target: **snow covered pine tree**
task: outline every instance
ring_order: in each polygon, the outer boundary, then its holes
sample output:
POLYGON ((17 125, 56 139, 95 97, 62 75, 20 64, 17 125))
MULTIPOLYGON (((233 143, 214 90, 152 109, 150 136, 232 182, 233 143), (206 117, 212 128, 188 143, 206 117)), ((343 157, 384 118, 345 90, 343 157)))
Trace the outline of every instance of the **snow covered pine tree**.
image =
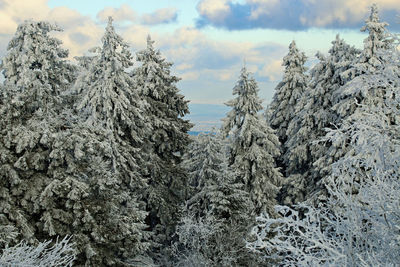
POLYGON ((135 81, 135 85, 140 95, 148 104, 145 108, 143 113, 148 115, 152 131, 147 133, 146 138, 151 141, 147 158, 147 166, 149 173, 149 186, 145 194, 145 198, 149 215, 146 220, 154 233, 156 242, 165 245, 169 243, 175 230, 175 226, 179 219, 180 208, 186 197, 186 174, 180 166, 181 158, 190 140, 187 132, 193 126, 189 121, 181 118, 189 112, 187 100, 180 94, 176 84, 180 79, 172 75, 170 69, 172 65, 163 58, 160 52, 153 47, 154 42, 148 35, 147 42, 147 48, 137 53, 137 60, 142 65, 133 71, 132 75, 135 81))
POLYGON ((140 149, 143 145, 144 139, 151 127, 142 115, 146 103, 141 100, 133 85, 134 81, 126 71, 132 64, 132 57, 128 46, 119 35, 115 33, 110 17, 102 40, 103 45, 98 54, 91 62, 89 70, 76 86, 74 91, 81 92, 80 102, 75 106, 87 124, 94 128, 103 128, 106 132, 104 145, 107 146, 110 163, 111 175, 96 179, 94 190, 97 194, 97 203, 100 213, 88 220, 103 220, 91 235, 95 244, 101 251, 94 257, 92 264, 97 266, 102 264, 120 266, 126 265, 134 258, 145 254, 150 243, 149 233, 144 222, 147 214, 144 203, 140 200, 147 185, 139 167, 144 165, 144 151, 140 149))
POLYGON ((348 70, 353 62, 359 55, 359 51, 347 44, 337 35, 334 41, 327 57, 318 52, 317 55, 320 61, 311 70, 311 79, 309 83, 308 88, 299 101, 295 116, 290 122, 287 131, 289 138, 284 146, 286 151, 284 158, 287 179, 284 184, 280 193, 280 199, 284 204, 297 203, 306 199, 308 195, 316 189, 315 183, 320 179, 320 171, 316 169, 313 163, 325 154, 331 144, 324 142, 316 142, 326 135, 326 128, 336 128, 339 122, 338 115, 332 110, 333 104, 333 95, 347 80, 341 75, 344 71, 348 70))

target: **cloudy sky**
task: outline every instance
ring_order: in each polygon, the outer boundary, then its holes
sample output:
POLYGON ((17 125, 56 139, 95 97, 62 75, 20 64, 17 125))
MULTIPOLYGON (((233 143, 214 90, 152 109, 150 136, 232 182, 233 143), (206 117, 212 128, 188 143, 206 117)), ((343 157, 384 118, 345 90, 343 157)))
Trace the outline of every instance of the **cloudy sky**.
POLYGON ((0 56, 4 55, 7 44, 16 30, 17 25, 25 19, 44 20, 55 22, 63 28, 64 32, 56 34, 69 50, 71 59, 75 56, 83 55, 88 49, 99 45, 108 16, 113 16, 116 29, 131 46, 134 52, 144 48, 147 34, 150 34, 165 57, 174 64, 174 73, 182 79, 179 86, 186 98, 191 101, 192 113, 190 118, 197 123, 197 129, 203 129, 218 122, 227 109, 221 106, 232 97, 232 90, 244 61, 259 83, 261 97, 266 105, 270 102, 276 85, 282 74, 281 59, 287 52, 289 43, 295 39, 299 48, 305 52, 309 59, 308 66, 313 65, 316 51, 327 52, 337 33, 349 43, 361 48, 363 40, 366 36, 360 29, 369 13, 369 6, 373 3, 377 3, 381 13, 381 18, 390 24, 389 31, 400 32, 400 7, 399 0, 145 0, 0 0, 0 56))

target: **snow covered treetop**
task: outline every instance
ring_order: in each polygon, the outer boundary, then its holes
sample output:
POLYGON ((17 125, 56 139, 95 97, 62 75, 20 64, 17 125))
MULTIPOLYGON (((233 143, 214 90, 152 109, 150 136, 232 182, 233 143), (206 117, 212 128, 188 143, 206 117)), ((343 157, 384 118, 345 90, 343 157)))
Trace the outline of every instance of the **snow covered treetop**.
POLYGON ((17 31, 7 47, 7 53, 3 60, 2 67, 3 73, 6 79, 6 83, 20 87, 29 88, 33 86, 34 82, 39 82, 43 85, 49 84, 51 86, 52 94, 57 94, 65 81, 64 77, 69 73, 65 70, 67 65, 64 60, 68 55, 68 50, 61 48, 62 41, 58 39, 48 36, 51 31, 62 31, 58 26, 44 21, 37 22, 28 20, 18 26, 17 31))
POLYGON ((388 49, 392 41, 388 38, 389 34, 385 27, 389 25, 389 24, 385 22, 381 22, 378 13, 378 9, 375 3, 374 5, 371 6, 371 12, 369 18, 365 22, 366 24, 361 29, 362 32, 368 31, 369 35, 364 41, 364 49, 362 57, 362 61, 370 64, 373 66, 379 65, 380 60, 377 55, 379 49, 388 49))
POLYGON ((283 58, 283 62, 282 65, 286 67, 286 73, 287 69, 295 68, 300 68, 303 73, 305 69, 303 66, 307 59, 304 53, 305 52, 300 52, 296 45, 295 41, 293 40, 289 46, 289 53, 283 58))

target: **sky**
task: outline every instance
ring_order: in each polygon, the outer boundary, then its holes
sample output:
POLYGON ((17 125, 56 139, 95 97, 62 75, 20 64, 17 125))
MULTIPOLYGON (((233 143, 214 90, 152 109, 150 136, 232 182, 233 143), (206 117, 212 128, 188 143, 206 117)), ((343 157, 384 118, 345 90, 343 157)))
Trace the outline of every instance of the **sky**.
POLYGON ((190 103, 191 113, 188 117, 196 124, 194 130, 207 130, 218 123, 228 110, 223 104, 232 98, 232 89, 237 81, 243 63, 253 74, 259 85, 259 93, 265 107, 272 99, 275 87, 282 77, 282 58, 287 54, 290 41, 295 40, 300 50, 304 51, 308 59, 307 66, 311 67, 316 61, 315 54, 319 51, 326 54, 337 33, 350 44, 362 49, 367 34, 359 31, 369 14, 369 7, 375 2, 378 6, 382 20, 389 23, 388 29, 393 32, 400 32, 400 7, 399 0, 145 0, 0 0, 0 56, 5 55, 7 45, 15 32, 18 24, 27 19, 51 21, 58 24, 65 31, 53 34, 63 41, 63 46, 69 49, 71 61, 76 56, 84 55, 91 48, 99 46, 108 16, 112 16, 116 30, 130 45, 134 53, 145 48, 147 34, 151 35, 156 47, 168 61, 173 62, 173 73, 182 79, 177 85, 190 103))

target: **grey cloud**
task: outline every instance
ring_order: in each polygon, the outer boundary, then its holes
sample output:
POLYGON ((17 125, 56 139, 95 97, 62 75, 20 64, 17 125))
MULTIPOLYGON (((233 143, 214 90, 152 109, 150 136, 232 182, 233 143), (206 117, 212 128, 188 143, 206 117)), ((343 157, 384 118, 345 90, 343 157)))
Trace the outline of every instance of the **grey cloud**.
MULTIPOLYGON (((199 9, 200 4, 198 5, 199 17, 196 21, 196 27, 201 28, 210 25, 219 28, 223 28, 229 30, 241 30, 262 28, 263 29, 272 29, 298 31, 314 27, 321 28, 341 29, 345 28, 350 29, 359 29, 363 24, 368 15, 367 9, 363 17, 355 16, 353 10, 340 7, 343 1, 339 0, 334 3, 329 0, 327 4, 324 1, 312 2, 305 0, 279 0, 276 4, 262 7, 262 1, 249 1, 240 3, 229 1, 229 12, 227 12, 223 20, 199 9), (252 16, 253 13, 262 8, 266 9, 260 16, 252 16), (335 4, 340 11, 336 11, 342 16, 331 16, 335 10, 333 10, 335 4), (326 18, 330 16, 328 20, 326 18)), ((400 13, 400 5, 398 11, 382 8, 381 17, 383 21, 387 21, 390 25, 389 30, 400 30, 399 18, 395 15, 400 13)))

